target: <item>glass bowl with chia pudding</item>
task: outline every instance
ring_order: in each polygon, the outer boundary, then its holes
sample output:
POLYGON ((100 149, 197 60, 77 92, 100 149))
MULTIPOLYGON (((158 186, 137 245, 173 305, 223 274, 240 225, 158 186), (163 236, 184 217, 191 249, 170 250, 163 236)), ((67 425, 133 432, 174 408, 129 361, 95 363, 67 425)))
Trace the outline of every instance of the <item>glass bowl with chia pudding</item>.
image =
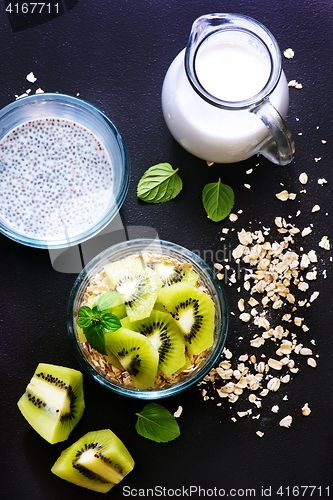
POLYGON ((89 375, 107 389, 128 397, 150 400, 174 395, 200 382, 218 360, 225 342, 228 326, 228 310, 225 294, 212 269, 195 253, 174 243, 157 239, 136 239, 117 244, 105 250, 94 258, 82 271, 77 278, 70 294, 67 312, 67 325, 70 341, 79 362, 89 375), (92 328, 97 332, 103 317, 108 319, 117 317, 118 325, 112 329, 113 323, 102 323, 107 327, 103 331, 104 344, 96 343, 97 337, 92 336, 92 328))
POLYGON ((110 119, 97 108, 81 99, 67 95, 52 93, 44 93, 18 99, 0 110, 0 231, 11 239, 29 246, 43 248, 63 248, 78 244, 96 235, 114 218, 123 202, 128 190, 130 170, 129 159, 122 137, 110 119))

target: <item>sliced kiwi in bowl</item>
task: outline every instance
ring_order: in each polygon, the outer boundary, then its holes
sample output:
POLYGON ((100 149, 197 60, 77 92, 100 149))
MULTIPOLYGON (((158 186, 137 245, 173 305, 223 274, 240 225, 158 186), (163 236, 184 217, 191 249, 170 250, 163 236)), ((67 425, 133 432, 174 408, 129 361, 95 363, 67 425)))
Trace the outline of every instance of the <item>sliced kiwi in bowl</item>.
POLYGON ((123 295, 127 314, 131 321, 136 321, 148 316, 153 308, 159 288, 161 288, 163 283, 157 272, 145 266, 141 259, 131 258, 111 263, 105 266, 105 272, 109 279, 111 284, 117 291, 123 295))
POLYGON ((122 320, 122 325, 143 335, 151 342, 158 352, 159 356, 159 361, 158 368, 166 377, 170 377, 184 366, 186 361, 185 354, 185 344, 182 333, 178 326, 173 319, 171 315, 165 312, 153 309, 149 317, 132 323, 126 318, 122 320))
POLYGON ((209 348, 213 344, 215 313, 214 302, 208 294, 184 282, 173 284, 166 288, 162 288, 158 293, 157 302, 162 304, 172 317, 179 327, 187 347, 187 352, 191 355, 197 355, 209 348))
POLYGON ((106 387, 126 396, 148 399, 164 397, 174 394, 200 381, 218 358, 225 341, 228 323, 227 305, 224 293, 213 271, 198 255, 170 242, 146 240, 132 240, 114 246, 104 251, 89 264, 77 279, 71 294, 68 311, 68 326, 71 341, 79 360, 94 379, 106 387), (120 292, 124 301, 119 316, 122 326, 118 331, 105 333, 108 356, 101 356, 91 348, 77 330, 76 319, 78 309, 87 303, 87 297, 94 296, 96 300, 101 293, 115 290, 120 292), (148 375, 144 369, 146 358, 135 357, 135 343, 125 347, 121 341, 133 340, 133 334, 149 343, 155 355, 154 367, 148 375), (138 374, 139 383, 127 370, 138 374), (124 331, 126 338, 119 338, 124 331), (124 368, 120 372, 119 364, 124 368))

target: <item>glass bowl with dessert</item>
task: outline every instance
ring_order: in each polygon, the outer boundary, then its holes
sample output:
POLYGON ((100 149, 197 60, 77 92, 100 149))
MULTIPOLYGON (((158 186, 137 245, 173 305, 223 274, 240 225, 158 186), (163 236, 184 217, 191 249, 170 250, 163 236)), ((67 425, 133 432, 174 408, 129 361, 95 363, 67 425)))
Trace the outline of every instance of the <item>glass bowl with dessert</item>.
POLYGON ((120 243, 105 250, 94 258, 82 271, 76 280, 70 294, 67 313, 67 325, 70 340, 80 364, 97 382, 116 393, 135 398, 155 399, 173 395, 199 382, 214 365, 223 349, 228 329, 228 310, 224 292, 212 269, 197 254, 171 242, 155 239, 137 239, 120 243))

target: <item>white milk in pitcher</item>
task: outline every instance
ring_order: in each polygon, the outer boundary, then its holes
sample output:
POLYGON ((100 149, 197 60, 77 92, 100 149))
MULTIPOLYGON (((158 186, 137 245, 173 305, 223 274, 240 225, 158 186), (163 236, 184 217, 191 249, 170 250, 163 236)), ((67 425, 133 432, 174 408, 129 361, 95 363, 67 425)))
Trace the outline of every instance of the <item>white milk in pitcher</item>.
MULTIPOLYGON (((243 160, 257 153, 270 138, 268 130, 257 116, 247 110, 230 110, 222 109, 206 101, 192 88, 185 71, 184 63, 185 49, 175 59, 167 72, 162 89, 162 106, 165 120, 171 133, 182 146, 196 156, 205 160, 221 163, 229 163, 243 160)), ((213 96, 224 101, 235 102, 251 99, 263 89, 269 78, 271 69, 269 54, 263 50, 243 41, 239 43, 214 35, 211 40, 202 44, 197 53, 195 63, 195 71, 202 87, 213 96)), ((282 71, 280 81, 270 97, 270 101, 284 118, 288 112, 288 88, 285 76, 282 71)))

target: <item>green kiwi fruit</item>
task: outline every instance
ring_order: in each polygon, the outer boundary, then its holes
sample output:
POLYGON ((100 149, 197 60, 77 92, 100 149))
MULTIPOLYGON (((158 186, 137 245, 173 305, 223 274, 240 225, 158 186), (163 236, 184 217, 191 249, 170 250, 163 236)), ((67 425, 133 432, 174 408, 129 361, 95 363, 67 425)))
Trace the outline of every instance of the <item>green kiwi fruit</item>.
POLYGON ((207 293, 184 282, 180 282, 160 289, 157 299, 157 302, 162 304, 171 315, 177 323, 183 335, 187 350, 190 355, 196 355, 202 352, 211 346, 213 342, 215 313, 215 308, 213 300, 207 293))
POLYGON ((167 377, 169 377, 182 367, 185 363, 185 345, 182 334, 180 330, 170 314, 153 309, 151 315, 147 318, 134 322, 130 322, 128 318, 122 319, 122 325, 147 337, 152 344, 157 349, 159 356, 159 362, 158 369, 167 377))
POLYGON ((134 460, 121 440, 109 429, 89 432, 68 448, 63 451, 53 466, 51 470, 54 474, 61 478, 80 486, 99 492, 105 493, 109 491, 114 485, 119 483, 134 467, 134 460))
POLYGON ((25 392, 18 402, 18 406, 22 414, 33 428, 45 439, 52 444, 66 440, 72 430, 79 421, 83 413, 85 407, 83 389, 83 380, 82 373, 76 370, 64 367, 42 363, 40 363, 37 368, 27 387, 25 392))
POLYGON ((158 291, 162 286, 162 281, 157 272, 145 266, 143 260, 137 257, 131 257, 105 265, 105 271, 112 285, 118 292, 123 294, 127 314, 132 322, 149 316, 156 299, 158 291))
POLYGON ((162 280, 164 286, 168 286, 172 284, 184 281, 188 283, 193 286, 196 286, 199 277, 197 273, 191 269, 185 268, 181 266, 177 266, 171 263, 163 262, 157 262, 155 263, 149 263, 148 266, 155 270, 158 274, 162 280))
POLYGON ((158 351, 147 338, 139 333, 123 327, 113 332, 105 332, 105 338, 106 346, 121 364, 124 370, 128 371, 134 384, 137 389, 143 390, 153 386, 155 382, 159 360, 158 351))

